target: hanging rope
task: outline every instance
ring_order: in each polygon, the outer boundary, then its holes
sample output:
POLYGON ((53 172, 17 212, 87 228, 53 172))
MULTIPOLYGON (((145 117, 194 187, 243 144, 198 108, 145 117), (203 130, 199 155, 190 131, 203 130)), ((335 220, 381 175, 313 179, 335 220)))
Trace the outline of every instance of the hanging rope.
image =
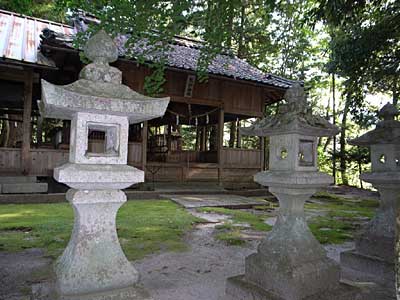
POLYGON ((196 118, 206 117, 206 121, 210 122, 209 121, 209 115, 210 115, 215 112, 219 110, 219 107, 208 112, 201 114, 189 116, 189 117, 183 114, 178 113, 173 111, 169 109, 167 109, 167 112, 176 116, 178 116, 178 118, 179 120, 179 117, 186 118, 196 118))

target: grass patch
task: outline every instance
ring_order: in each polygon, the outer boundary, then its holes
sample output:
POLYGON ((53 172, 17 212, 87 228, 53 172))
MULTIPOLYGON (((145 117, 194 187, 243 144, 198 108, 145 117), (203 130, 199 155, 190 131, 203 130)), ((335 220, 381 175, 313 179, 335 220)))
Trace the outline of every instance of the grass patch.
POLYGON ((223 232, 220 232, 215 235, 215 238, 219 240, 224 242, 229 245, 235 245, 237 246, 245 244, 245 241, 241 236, 240 230, 236 230, 238 229, 235 230, 223 232))
POLYGON ((321 203, 306 203, 305 208, 309 210, 317 210, 325 212, 325 216, 320 216, 309 219, 309 226, 312 232, 321 244, 339 244, 349 240, 353 239, 353 233, 359 228, 360 220, 371 219, 375 214, 375 210, 379 205, 379 201, 371 199, 350 199, 325 192, 321 192, 316 194, 315 198, 322 199, 321 203))
POLYGON ((321 244, 340 244, 345 242, 345 241, 353 239, 353 233, 357 227, 350 222, 341 220, 341 221, 336 220, 328 217, 315 217, 309 221, 308 225, 313 234, 316 238, 321 244))
MULTIPOLYGON (((170 251, 180 251, 185 250, 186 246, 182 240, 183 235, 186 231, 191 229, 193 224, 202 220, 194 217, 172 202, 165 200, 148 201, 130 201, 123 205, 117 214, 117 230, 121 245, 128 259, 133 260, 141 258, 148 254, 154 253, 161 250, 170 251)), ((61 254, 69 240, 73 224, 73 211, 71 206, 65 202, 60 204, 32 204, 0 205, 0 251, 16 252, 28 248, 42 248, 46 250, 48 255, 55 257, 61 254)))

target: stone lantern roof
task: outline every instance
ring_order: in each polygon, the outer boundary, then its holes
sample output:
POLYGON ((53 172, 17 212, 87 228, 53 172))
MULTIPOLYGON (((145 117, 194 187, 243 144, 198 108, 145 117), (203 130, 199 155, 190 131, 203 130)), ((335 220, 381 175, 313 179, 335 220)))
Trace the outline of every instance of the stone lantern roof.
POLYGON ((383 120, 379 122, 374 130, 370 131, 359 137, 349 141, 349 144, 361 146, 368 146, 376 144, 400 144, 400 122, 394 119, 399 114, 399 110, 392 104, 388 103, 379 111, 378 116, 383 120))
POLYGON ((128 116, 129 123, 137 123, 164 115, 169 101, 169 97, 161 98, 153 98, 142 95, 130 89, 129 87, 122 84, 122 72, 116 68, 108 65, 118 59, 118 49, 114 42, 104 31, 100 31, 89 40, 84 50, 85 55, 94 62, 82 68, 79 80, 71 84, 63 86, 54 85, 42 79, 42 101, 38 104, 42 114, 49 118, 67 119, 71 119, 76 112, 82 112, 113 115, 120 116, 128 116))
POLYGON ((252 126, 245 128, 240 128, 241 134, 255 136, 270 136, 294 133, 311 136, 331 136, 336 135, 339 131, 337 127, 331 124, 322 117, 312 114, 312 111, 307 102, 304 88, 298 84, 295 85, 287 90, 284 97, 287 103, 280 106, 277 114, 273 116, 268 116, 255 122, 252 126))

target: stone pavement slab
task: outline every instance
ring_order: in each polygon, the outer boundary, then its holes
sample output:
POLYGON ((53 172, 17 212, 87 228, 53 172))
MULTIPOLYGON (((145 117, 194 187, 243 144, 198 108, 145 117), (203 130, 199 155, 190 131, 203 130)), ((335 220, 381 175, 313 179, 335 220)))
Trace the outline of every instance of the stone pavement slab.
POLYGON ((236 195, 226 195, 222 194, 206 195, 190 194, 185 195, 161 195, 161 196, 171 200, 186 208, 211 207, 251 207, 257 205, 263 205, 267 203, 267 201, 259 199, 250 198, 236 195))

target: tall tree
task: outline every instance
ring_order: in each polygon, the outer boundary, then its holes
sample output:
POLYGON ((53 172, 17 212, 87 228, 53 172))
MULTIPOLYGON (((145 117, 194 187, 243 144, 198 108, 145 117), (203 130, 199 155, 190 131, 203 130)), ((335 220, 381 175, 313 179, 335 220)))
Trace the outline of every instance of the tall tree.
POLYGON ((0 0, 0 9, 11 11, 17 13, 36 17, 54 21, 61 22, 65 21, 65 4, 58 1, 46 0, 11 0, 0 0))

